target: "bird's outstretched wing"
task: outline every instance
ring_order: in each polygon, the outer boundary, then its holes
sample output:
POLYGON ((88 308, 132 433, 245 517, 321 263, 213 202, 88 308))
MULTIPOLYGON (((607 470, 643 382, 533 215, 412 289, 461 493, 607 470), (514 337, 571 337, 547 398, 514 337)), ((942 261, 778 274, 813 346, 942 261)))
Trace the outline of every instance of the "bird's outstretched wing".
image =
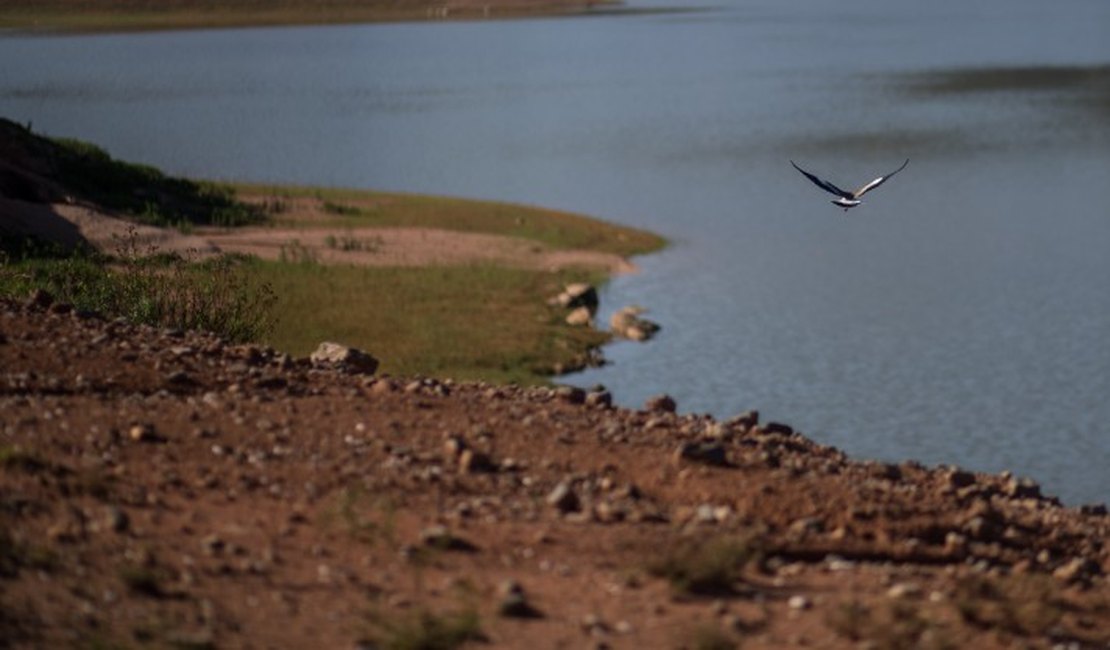
POLYGON ((832 183, 821 179, 814 175, 804 170, 791 160, 791 164, 800 172, 816 185, 826 191, 835 195, 848 199, 853 199, 853 194, 841 189, 832 183))
POLYGON ((903 169, 908 165, 909 159, 907 159, 903 164, 903 165, 896 170, 873 180, 855 191, 852 197, 857 199, 861 197, 869 191, 876 188, 903 169))

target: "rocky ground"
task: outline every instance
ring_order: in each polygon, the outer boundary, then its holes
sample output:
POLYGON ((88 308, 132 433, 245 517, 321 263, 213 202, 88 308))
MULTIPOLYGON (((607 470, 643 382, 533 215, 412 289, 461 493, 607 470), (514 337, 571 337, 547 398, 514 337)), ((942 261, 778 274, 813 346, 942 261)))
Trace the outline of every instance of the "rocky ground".
POLYGON ((365 368, 330 367, 253 346, 231 346, 204 334, 150 329, 77 312, 40 294, 24 303, 0 302, 0 647, 343 648, 531 647, 536 648, 886 648, 1107 647, 1110 642, 1110 520, 1104 507, 1064 508, 1030 480, 913 463, 858 462, 751 411, 725 421, 676 412, 673 401, 660 397, 638 410, 612 408, 605 390, 523 388, 368 375, 365 368))

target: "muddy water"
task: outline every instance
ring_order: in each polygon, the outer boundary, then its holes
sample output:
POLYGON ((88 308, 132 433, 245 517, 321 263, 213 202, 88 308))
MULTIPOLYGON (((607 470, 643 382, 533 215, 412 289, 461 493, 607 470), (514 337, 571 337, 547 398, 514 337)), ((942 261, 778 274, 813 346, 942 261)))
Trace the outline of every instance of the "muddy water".
POLYGON ((681 409, 725 416, 753 407, 855 455, 916 460, 1031 475, 1069 502, 1110 500, 1110 57, 1110 5, 1100 0, 988 0, 917 3, 752 0, 689 13, 536 21, 235 30, 109 36, 0 38, 0 113, 46 132, 99 141, 117 155, 200 176, 423 191, 543 204, 655 229, 675 241, 668 251, 641 261, 642 274, 618 278, 604 292, 605 310, 640 302, 665 329, 649 345, 621 344, 608 349, 611 366, 569 378, 579 384, 605 383, 628 406, 661 391, 676 396, 681 409), (842 186, 857 186, 907 159, 910 167, 846 214, 789 166, 790 158, 842 186))

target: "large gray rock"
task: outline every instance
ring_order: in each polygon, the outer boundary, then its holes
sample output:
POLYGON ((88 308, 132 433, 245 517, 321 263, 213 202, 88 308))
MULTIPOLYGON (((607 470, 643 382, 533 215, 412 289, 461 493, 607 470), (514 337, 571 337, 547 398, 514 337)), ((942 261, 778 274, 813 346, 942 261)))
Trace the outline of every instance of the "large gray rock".
POLYGON ((355 374, 373 374, 378 366, 378 360, 367 353, 359 349, 332 342, 324 342, 309 356, 313 365, 333 368, 355 374))

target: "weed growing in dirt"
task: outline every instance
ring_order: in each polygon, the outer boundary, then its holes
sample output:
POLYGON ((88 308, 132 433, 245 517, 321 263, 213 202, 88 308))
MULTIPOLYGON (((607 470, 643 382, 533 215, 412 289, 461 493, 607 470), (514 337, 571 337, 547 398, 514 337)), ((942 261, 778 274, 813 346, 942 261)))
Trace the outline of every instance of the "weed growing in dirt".
POLYGON ((310 248, 301 243, 298 239, 294 239, 280 246, 279 261, 286 264, 303 265, 314 265, 318 264, 318 258, 314 251, 310 248))
POLYGON ((339 495, 334 507, 324 512, 322 518, 325 525, 338 521, 355 540, 372 545, 383 542, 391 546, 395 545, 395 506, 390 502, 370 497, 369 493, 361 486, 356 485, 344 488, 339 495))
POLYGON ((711 624, 703 624, 693 630, 688 644, 684 643, 683 646, 696 650, 734 650, 739 647, 737 640, 731 635, 725 632, 715 625, 711 624))
POLYGON ((379 251, 383 243, 381 237, 375 236, 361 239, 354 237, 350 232, 341 237, 337 237, 333 235, 327 235, 325 239, 325 244, 329 249, 338 250, 345 252, 374 252, 379 251))
POLYGON ((863 641, 877 650, 899 650, 903 648, 919 648, 923 650, 955 650, 958 646, 951 641, 944 627, 931 620, 923 612, 918 604, 901 601, 881 604, 873 608, 854 600, 833 607, 826 613, 825 622, 838 635, 852 641, 863 641))
POLYGON ((5 446, 0 448, 0 468, 7 470, 17 470, 29 473, 34 473, 47 468, 48 466, 47 462, 38 455, 31 451, 25 450, 18 446, 5 446))
POLYGON ((326 213, 341 216, 362 216, 363 210, 357 207, 326 200, 323 203, 323 208, 326 213))
POLYGON ((1050 576, 1032 575, 989 579, 977 576, 968 577, 958 583, 953 601, 959 614, 964 621, 985 629, 991 628, 1000 629, 1016 636, 1040 636, 1060 626, 1066 609, 1059 587, 1050 576))
POLYGON ((269 285, 253 281, 243 269, 245 259, 227 256, 194 263, 174 255, 156 255, 154 250, 141 251, 133 229, 129 235, 118 242, 117 258, 80 254, 60 259, 29 259, 0 267, 0 295, 22 296, 37 288, 45 289, 57 299, 74 305, 77 309, 97 312, 109 317, 122 317, 132 322, 181 329, 195 329, 213 332, 234 342, 257 341, 272 328, 272 308, 276 299, 269 285))
POLYGON ((684 595, 723 595, 733 593, 737 583, 741 581, 746 567, 762 555, 755 537, 722 536, 704 540, 684 540, 658 560, 649 565, 648 569, 651 574, 666 579, 677 593, 684 595))
POLYGON ((865 636, 871 612, 866 606, 855 600, 838 604, 829 609, 825 618, 826 624, 839 635, 853 641, 861 641, 865 636))
POLYGON ((461 646, 468 641, 480 641, 486 639, 481 629, 480 618, 475 609, 467 608, 457 612, 437 613, 421 607, 413 613, 399 617, 376 614, 370 616, 370 623, 376 630, 368 636, 374 646, 383 650, 452 650, 461 646))

